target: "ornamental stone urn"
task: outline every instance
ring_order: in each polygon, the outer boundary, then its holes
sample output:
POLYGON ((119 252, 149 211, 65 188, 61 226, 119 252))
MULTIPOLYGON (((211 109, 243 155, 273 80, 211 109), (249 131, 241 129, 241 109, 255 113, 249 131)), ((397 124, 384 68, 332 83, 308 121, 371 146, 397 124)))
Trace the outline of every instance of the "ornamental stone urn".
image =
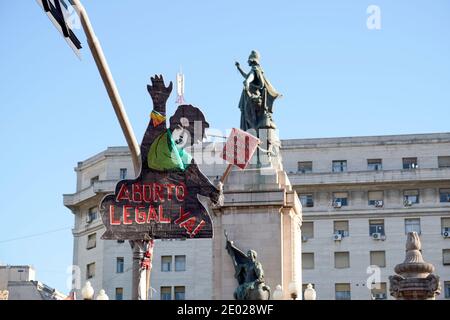
POLYGON ((409 232, 407 236, 406 247, 406 257, 403 263, 396 265, 394 269, 397 274, 389 277, 390 285, 390 293, 396 300, 434 300, 437 294, 438 296, 441 290, 438 276, 432 273, 436 270, 433 265, 424 261, 420 250, 421 246, 420 238, 416 232, 409 232))

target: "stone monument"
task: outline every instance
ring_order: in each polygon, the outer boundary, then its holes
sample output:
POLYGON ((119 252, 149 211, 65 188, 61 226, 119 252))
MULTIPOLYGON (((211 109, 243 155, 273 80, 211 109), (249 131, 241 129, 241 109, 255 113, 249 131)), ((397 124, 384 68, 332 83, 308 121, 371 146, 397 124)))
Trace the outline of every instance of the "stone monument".
POLYGON ((424 261, 420 250, 421 246, 420 238, 416 232, 409 232, 407 236, 406 247, 406 257, 403 263, 396 265, 394 270, 398 274, 389 277, 390 283, 390 294, 398 300, 434 300, 436 296, 440 294, 440 289, 439 277, 433 274, 435 269, 433 265, 424 261))
MULTIPOLYGON (((241 128, 259 137, 265 149, 262 153, 269 155, 263 165, 251 165, 243 170, 234 167, 223 186, 224 202, 222 206, 213 208, 213 226, 215 235, 213 239, 213 299, 232 299, 238 290, 235 275, 238 267, 230 257, 229 251, 234 251, 229 240, 223 234, 225 229, 229 236, 238 246, 258 253, 258 261, 264 268, 264 286, 275 288, 278 284, 287 289, 291 282, 301 283, 301 229, 302 214, 300 201, 283 168, 277 144, 278 138, 275 133, 275 125, 272 118, 272 102, 279 96, 267 80, 259 65, 259 55, 254 50, 248 59, 252 69, 248 75, 236 64, 245 79, 240 101, 241 117, 241 128), (268 132, 267 139, 263 138, 264 132, 268 132)), ((285 289, 284 298, 290 299, 289 293, 285 289)))

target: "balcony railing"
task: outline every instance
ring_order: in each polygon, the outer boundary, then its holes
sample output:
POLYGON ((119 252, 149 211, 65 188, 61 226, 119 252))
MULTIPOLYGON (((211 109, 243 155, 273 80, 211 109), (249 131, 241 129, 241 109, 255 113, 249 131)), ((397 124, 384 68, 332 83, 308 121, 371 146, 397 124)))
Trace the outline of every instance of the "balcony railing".
POLYGON ((102 181, 96 181, 90 186, 73 194, 63 194, 63 201, 64 205, 68 207, 76 205, 95 196, 96 194, 101 193, 113 193, 117 182, 116 180, 104 180, 102 181))

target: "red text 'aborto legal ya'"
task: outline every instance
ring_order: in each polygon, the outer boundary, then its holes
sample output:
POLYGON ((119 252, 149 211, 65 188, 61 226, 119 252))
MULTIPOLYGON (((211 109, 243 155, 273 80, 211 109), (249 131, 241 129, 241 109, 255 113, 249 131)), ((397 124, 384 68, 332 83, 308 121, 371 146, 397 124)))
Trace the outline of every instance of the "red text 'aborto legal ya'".
POLYGON ((190 212, 185 212, 183 205, 177 206, 182 203, 186 197, 187 193, 186 185, 182 183, 178 184, 169 184, 149 183, 145 184, 135 183, 130 186, 125 184, 122 184, 116 197, 116 204, 109 204, 109 217, 111 226, 127 225, 140 225, 153 223, 168 224, 173 223, 186 230, 190 237, 194 237, 205 225, 206 223, 203 219, 199 219, 190 212), (169 212, 175 210, 179 212, 169 212))

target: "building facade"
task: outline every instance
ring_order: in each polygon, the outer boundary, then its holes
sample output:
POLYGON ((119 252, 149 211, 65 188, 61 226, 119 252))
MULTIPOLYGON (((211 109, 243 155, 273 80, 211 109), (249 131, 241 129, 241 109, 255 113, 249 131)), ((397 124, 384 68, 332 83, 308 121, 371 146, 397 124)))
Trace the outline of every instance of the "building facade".
POLYGON ((0 300, 62 300, 66 298, 66 296, 55 289, 50 287, 35 279, 36 273, 33 267, 28 265, 0 265, 0 300))
MULTIPOLYGON (((313 283, 319 299, 389 299, 388 277, 394 273, 394 266, 404 260, 406 231, 418 231, 421 237, 423 258, 436 267, 436 274, 441 277, 442 292, 438 299, 450 298, 450 133, 317 139, 282 140, 283 166, 303 205, 302 248, 303 284, 313 283)), ((74 238, 74 265, 79 266, 81 284, 88 279, 96 290, 105 289, 111 299, 129 299, 131 295, 131 250, 128 243, 99 240, 104 228, 96 208, 104 195, 113 191, 118 179, 134 177, 128 148, 114 147, 79 163, 75 170, 77 174, 77 193, 64 196, 64 203, 75 215, 74 238)), ((151 281, 154 299, 210 299, 212 295, 212 247, 211 240, 156 241, 151 281)), ((213 178, 224 173, 224 164, 200 164, 204 173, 213 178)), ((209 150, 221 150, 219 146, 209 150)))
POLYGON ((450 223, 450 134, 424 134, 414 135, 293 140, 283 142, 284 164, 292 183, 296 188, 303 206, 303 283, 313 283, 320 299, 390 299, 388 277, 394 274, 394 266, 404 261, 406 232, 417 231, 421 237, 423 258, 435 266, 437 275, 441 277, 442 292, 438 299, 449 298, 450 264, 450 239, 448 235, 450 223), (372 286, 374 280, 378 285, 372 286))
POLYGON ((36 276, 36 272, 35 272, 34 268, 28 265, 0 265, 0 290, 7 290, 9 281, 21 282, 25 282, 34 281, 36 276))

